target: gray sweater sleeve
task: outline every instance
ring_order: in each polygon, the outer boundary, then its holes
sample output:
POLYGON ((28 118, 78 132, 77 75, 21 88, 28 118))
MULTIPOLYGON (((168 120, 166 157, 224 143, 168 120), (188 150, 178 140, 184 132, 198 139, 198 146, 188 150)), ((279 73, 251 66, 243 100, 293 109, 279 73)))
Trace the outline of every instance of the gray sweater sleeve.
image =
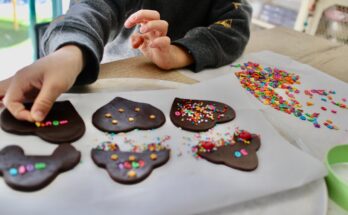
POLYGON ((122 18, 116 16, 119 14, 125 14, 120 11, 125 9, 113 1, 103 0, 104 1, 88 0, 77 0, 72 2, 67 14, 58 18, 51 23, 43 37, 41 45, 43 55, 47 55, 55 51, 61 47, 68 44, 74 44, 79 46, 83 51, 85 62, 85 67, 77 79, 76 84, 89 84, 96 80, 99 72, 99 62, 101 61, 105 44, 114 36, 114 32, 123 22, 122 18))
POLYGON ((193 71, 198 72, 205 68, 222 66, 235 60, 242 54, 249 39, 250 33, 250 22, 252 9, 250 5, 244 0, 230 1, 232 0, 214 0, 208 21, 209 22, 208 27, 198 27, 193 29, 186 33, 184 37, 172 42, 175 44, 184 47, 193 56, 195 64, 191 66, 193 71))
POLYGON ((72 0, 72 4, 66 15, 59 18, 52 22, 45 34, 42 40, 42 53, 46 55, 55 51, 61 47, 68 44, 76 44, 83 50, 85 62, 85 67, 77 79, 76 84, 86 84, 91 83, 97 79, 99 68, 99 63, 102 59, 104 48, 107 42, 113 39, 122 30, 125 19, 132 13, 139 9, 144 8, 159 10, 162 16, 167 17, 172 21, 172 36, 174 39, 173 44, 181 46, 188 50, 192 54, 195 63, 191 66, 194 71, 199 71, 205 68, 221 66, 233 61, 241 55, 249 38, 249 25, 251 12, 251 8, 245 0, 204 0, 199 10, 193 11, 190 9, 190 5, 199 3, 202 0, 179 0, 175 1, 149 0, 137 1, 139 0, 72 0), (171 8, 181 9, 186 8, 185 13, 183 17, 177 17, 174 9, 172 12, 171 8), (185 24, 186 20, 196 17, 194 21, 185 24), (187 13, 189 9, 193 14, 187 13))

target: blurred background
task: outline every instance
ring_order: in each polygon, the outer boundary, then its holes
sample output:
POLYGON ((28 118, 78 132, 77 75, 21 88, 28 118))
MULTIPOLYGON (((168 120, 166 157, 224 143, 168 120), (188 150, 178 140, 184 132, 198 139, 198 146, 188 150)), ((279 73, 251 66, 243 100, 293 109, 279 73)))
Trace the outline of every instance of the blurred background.
MULTIPOLYGON (((19 69, 33 62, 38 56, 37 47, 38 39, 45 29, 45 23, 49 23, 53 18, 65 13, 68 8, 70 0, 0 0, 0 80, 8 77, 13 74, 19 69)), ((348 0, 248 0, 253 8, 252 26, 251 27, 252 31, 256 31, 278 27, 283 27, 328 39, 338 43, 348 44, 348 0)))

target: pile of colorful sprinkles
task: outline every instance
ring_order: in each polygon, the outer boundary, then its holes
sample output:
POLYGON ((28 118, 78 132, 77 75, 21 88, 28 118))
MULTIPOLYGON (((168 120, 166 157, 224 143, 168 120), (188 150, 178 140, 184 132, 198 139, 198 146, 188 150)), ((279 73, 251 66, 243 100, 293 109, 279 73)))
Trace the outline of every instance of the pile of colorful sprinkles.
POLYGON ((181 121, 188 121, 195 125, 208 122, 209 120, 214 121, 216 120, 214 115, 216 115, 217 119, 224 118, 224 114, 227 110, 227 109, 226 105, 222 110, 218 109, 216 105, 214 104, 206 104, 205 106, 203 102, 195 102, 191 100, 185 100, 185 103, 177 103, 178 110, 174 112, 176 117, 181 117, 181 121))
MULTIPOLYGON (((147 150, 156 152, 161 151, 170 147, 164 145, 164 143, 170 140, 172 138, 171 137, 167 135, 163 137, 156 137, 156 140, 148 144, 136 144, 136 141, 125 137, 124 138, 122 142, 131 146, 131 152, 135 152, 139 153, 143 152, 147 150)), ((97 150, 108 151, 115 151, 119 150, 118 143, 115 142, 113 143, 109 141, 105 141, 96 147, 97 150)))
POLYGON ((105 141, 103 142, 95 148, 98 150, 103 151, 118 151, 119 149, 118 145, 117 143, 113 143, 108 141, 105 141))
MULTIPOLYGON (((287 72, 278 68, 264 67, 259 64, 251 62, 248 62, 243 64, 231 65, 242 70, 235 73, 243 88, 245 89, 261 102, 265 105, 268 105, 277 110, 293 115, 301 120, 310 122, 317 128, 322 127, 318 120, 320 115, 318 112, 310 113, 306 112, 302 109, 303 105, 297 100, 295 95, 300 94, 300 91, 293 85, 297 84, 297 85, 301 84, 299 75, 287 72), (277 93, 276 90, 284 90, 287 98, 285 98, 277 93)), ((332 104, 341 108, 348 109, 346 104, 333 101, 332 95, 337 93, 335 91, 315 90, 305 90, 304 94, 312 98, 314 93, 327 98, 322 98, 322 101, 330 100, 332 104)), ((327 128, 338 130, 338 126, 334 125, 330 118, 323 123, 327 128)), ((309 107, 315 104, 311 101, 306 103, 309 107)), ((328 107, 321 107, 321 111, 327 111, 328 107)), ((335 114, 338 112, 332 109, 331 113, 335 114)), ((342 99, 344 103, 348 100, 342 99)))

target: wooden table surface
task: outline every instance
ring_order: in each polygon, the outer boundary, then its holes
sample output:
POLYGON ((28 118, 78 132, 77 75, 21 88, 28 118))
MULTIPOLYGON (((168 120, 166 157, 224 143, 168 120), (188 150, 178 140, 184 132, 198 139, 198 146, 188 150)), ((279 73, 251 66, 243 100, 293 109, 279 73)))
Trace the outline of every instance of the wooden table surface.
MULTIPOLYGON (((267 50, 288 56, 302 63, 310 65, 328 74, 348 83, 348 70, 346 62, 348 62, 348 46, 326 40, 322 38, 316 37, 284 28, 276 28, 269 30, 261 30, 252 32, 250 40, 245 50, 245 54, 267 50)), ((147 78, 174 81, 188 84, 192 84, 198 82, 177 71, 163 71, 152 64, 148 60, 143 57, 142 56, 104 64, 101 65, 100 79, 121 78, 147 78)))

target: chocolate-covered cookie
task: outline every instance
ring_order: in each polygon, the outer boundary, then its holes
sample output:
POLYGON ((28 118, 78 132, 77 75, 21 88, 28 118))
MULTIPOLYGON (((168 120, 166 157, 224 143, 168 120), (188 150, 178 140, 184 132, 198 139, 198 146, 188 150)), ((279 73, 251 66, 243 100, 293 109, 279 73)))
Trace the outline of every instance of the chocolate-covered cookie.
POLYGON ((250 133, 244 130, 238 131, 234 133, 233 141, 227 144, 225 140, 221 140, 217 142, 205 141, 201 141, 196 147, 197 153, 200 157, 217 164, 223 164, 232 168, 247 171, 251 171, 257 168, 258 164, 258 159, 256 151, 259 149, 261 144, 260 137, 254 134, 250 134, 250 133))
POLYGON ((148 149, 141 152, 132 152, 120 151, 118 145, 110 142, 106 142, 103 145, 91 150, 91 156, 93 160, 98 166, 106 169, 112 179, 120 183, 125 184, 132 184, 139 183, 150 175, 153 169, 163 165, 169 160, 170 154, 170 150, 164 147, 159 145, 153 144, 148 145, 148 149))
POLYGON ((29 156, 25 155, 23 149, 18 146, 8 146, 0 151, 0 174, 9 186, 16 190, 25 191, 35 191, 43 188, 53 181, 59 173, 69 170, 76 166, 80 160, 80 152, 78 151, 72 146, 68 144, 63 144, 58 146, 51 156, 29 156))
POLYGON ((213 101, 201 100, 195 100, 187 99, 175 98, 171 108, 170 116, 171 120, 176 126, 181 128, 185 130, 197 132, 200 131, 206 131, 214 127, 218 123, 223 123, 228 122, 234 119, 236 115, 234 110, 229 106, 223 103, 213 101))
POLYGON ((110 102, 96 111, 93 115, 92 120, 93 125, 97 128, 105 132, 111 132, 115 133, 124 132, 130 131, 134 129, 139 129, 144 130, 157 128, 161 126, 165 123, 165 117, 162 111, 153 106, 149 104, 136 102, 125 99, 120 97, 117 97, 110 102))
MULTIPOLYGON (((77 140, 83 136, 85 132, 85 125, 82 119, 73 106, 69 101, 63 101, 61 102, 55 102, 51 110, 43 122, 32 123, 25 121, 20 121, 13 117, 11 113, 6 109, 1 113, 0 123, 3 130, 7 132, 22 135, 36 135, 46 141, 53 143, 65 143, 72 142, 77 140)), ((30 109, 32 104, 27 104, 25 108, 30 109)))

